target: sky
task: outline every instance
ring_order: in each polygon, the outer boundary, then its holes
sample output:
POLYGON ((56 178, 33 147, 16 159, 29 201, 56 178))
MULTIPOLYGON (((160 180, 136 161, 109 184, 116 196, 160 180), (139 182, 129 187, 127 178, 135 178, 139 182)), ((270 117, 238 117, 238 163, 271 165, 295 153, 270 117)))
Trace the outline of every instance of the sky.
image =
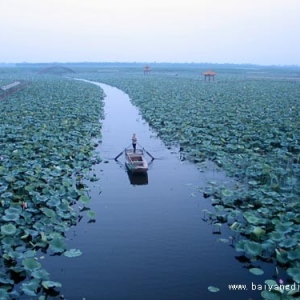
POLYGON ((46 62, 147 62, 198 63, 225 63, 271 65, 300 65, 300 0, 79 0, 0 0, 0 62, 9 63, 27 62, 31 63, 46 62))

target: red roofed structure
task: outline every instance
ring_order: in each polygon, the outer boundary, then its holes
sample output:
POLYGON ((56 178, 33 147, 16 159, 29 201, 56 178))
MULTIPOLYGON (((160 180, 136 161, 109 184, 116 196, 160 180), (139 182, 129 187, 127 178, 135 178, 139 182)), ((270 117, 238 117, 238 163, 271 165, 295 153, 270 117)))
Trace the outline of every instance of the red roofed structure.
POLYGON ((203 72, 204 78, 206 82, 207 77, 208 79, 209 82, 212 77, 213 81, 215 78, 215 75, 218 74, 214 72, 210 70, 209 71, 203 72))
POLYGON ((144 75, 146 75, 150 74, 151 70, 150 66, 146 65, 144 68, 144 75))

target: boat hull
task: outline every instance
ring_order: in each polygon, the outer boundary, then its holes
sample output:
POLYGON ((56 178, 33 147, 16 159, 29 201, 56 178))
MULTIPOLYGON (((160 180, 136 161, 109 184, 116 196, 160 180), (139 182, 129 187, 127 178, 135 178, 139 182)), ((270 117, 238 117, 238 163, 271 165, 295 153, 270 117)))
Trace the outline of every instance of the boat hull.
POLYGON ((138 149, 137 149, 135 153, 132 149, 126 149, 125 152, 125 164, 128 170, 132 173, 146 173, 148 170, 148 164, 144 156, 143 151, 144 150, 138 149))

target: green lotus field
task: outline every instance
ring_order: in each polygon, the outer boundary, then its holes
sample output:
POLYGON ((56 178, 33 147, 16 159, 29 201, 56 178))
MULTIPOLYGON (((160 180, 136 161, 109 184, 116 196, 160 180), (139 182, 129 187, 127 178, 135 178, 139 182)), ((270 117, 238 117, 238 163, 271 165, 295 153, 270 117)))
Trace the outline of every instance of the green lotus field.
MULTIPOLYGON (((0 265, 0 299, 19 299, 20 294, 33 297, 40 295, 38 299, 45 299, 48 291, 62 285, 57 282, 51 281, 49 273, 42 266, 42 260, 37 256, 44 252, 74 257, 82 254, 79 249, 67 249, 64 240, 64 234, 71 226, 76 224, 82 212, 73 205, 78 201, 85 205, 89 200, 85 187, 81 182, 92 165, 100 161, 99 155, 94 153, 95 141, 101 139, 101 125, 99 121, 103 116, 103 109, 101 100, 103 95, 100 89, 94 86, 89 86, 81 82, 51 75, 36 76, 33 72, 25 73, 20 71, 10 72, 5 71, 0 74, 0 82, 1 86, 21 77, 32 82, 26 89, 6 97, 0 103, 0 210, 0 250, 1 254, 0 265)), ((93 212, 85 207, 88 217, 94 218, 93 212)))
MULTIPOLYGON (((212 226, 228 226, 232 232, 232 245, 251 260, 267 261, 274 264, 274 276, 284 273, 283 277, 288 284, 300 283, 300 91, 299 69, 295 68, 218 68, 215 81, 205 82, 196 66, 158 66, 147 76, 137 67, 114 67, 113 72, 96 69, 79 69, 71 76, 105 83, 117 87, 128 94, 145 119, 167 145, 177 145, 183 159, 189 160, 201 167, 206 160, 211 160, 237 181, 232 187, 209 182, 203 192, 212 202, 211 210, 203 212, 212 226)), ((104 96, 99 87, 66 77, 46 74, 38 76, 36 70, 0 69, 0 87, 16 80, 26 80, 32 82, 25 89, 0 100, 0 229, 0 299, 17 299, 20 294, 47 299, 44 292, 60 286, 59 282, 52 281, 49 273, 42 266, 42 261, 36 255, 40 251, 72 257, 81 255, 80 249, 67 249, 63 233, 76 223, 82 213, 75 204, 78 200, 86 206, 89 200, 86 187, 81 180, 86 177, 92 165, 101 161, 99 153, 95 153, 95 146, 101 139, 101 121, 104 117, 102 100, 104 96)), ((294 299, 300 292, 275 289, 262 291, 263 299, 294 299)), ((258 275, 263 274, 263 269, 253 268, 249 272, 258 275)), ((85 206, 88 218, 93 219, 96 215, 85 206)), ((267 284, 277 284, 271 277, 267 284)), ((218 287, 209 287, 214 293, 218 287)))

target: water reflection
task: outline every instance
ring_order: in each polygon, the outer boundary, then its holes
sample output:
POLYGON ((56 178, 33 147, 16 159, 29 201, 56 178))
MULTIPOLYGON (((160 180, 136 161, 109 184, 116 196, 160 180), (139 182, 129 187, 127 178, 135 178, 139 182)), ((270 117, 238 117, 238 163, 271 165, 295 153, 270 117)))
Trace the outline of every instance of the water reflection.
POLYGON ((127 170, 127 174, 131 185, 147 185, 148 183, 148 173, 133 174, 132 172, 128 171, 127 170))

